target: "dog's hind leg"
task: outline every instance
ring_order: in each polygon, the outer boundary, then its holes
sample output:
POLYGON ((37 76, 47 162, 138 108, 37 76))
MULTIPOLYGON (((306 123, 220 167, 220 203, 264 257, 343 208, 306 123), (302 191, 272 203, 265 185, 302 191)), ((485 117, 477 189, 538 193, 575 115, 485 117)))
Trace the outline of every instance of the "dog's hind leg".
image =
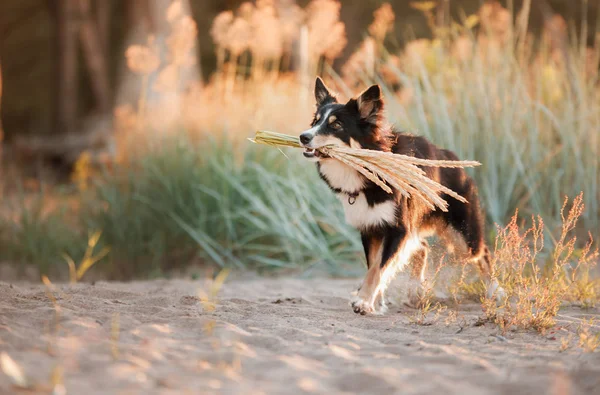
POLYGON ((500 287, 496 278, 490 251, 484 240, 484 218, 479 206, 479 200, 477 194, 476 189, 472 180, 467 179, 463 186, 461 195, 466 198, 469 203, 465 204, 452 199, 448 200, 450 206, 447 215, 448 222, 453 230, 459 233, 466 246, 465 258, 469 261, 477 264, 481 275, 486 285, 488 298, 496 297, 498 301, 504 299, 505 295, 504 290, 500 287))
POLYGON ((426 291, 426 280, 425 276, 429 249, 429 243, 425 240, 421 240, 421 248, 415 251, 411 259, 410 283, 409 284, 408 293, 409 305, 413 307, 419 307, 421 304, 426 291))
POLYGON ((494 270, 492 257, 488 247, 484 246, 481 255, 472 259, 477 263, 477 264, 481 274, 486 284, 486 296, 491 299, 495 297, 498 302, 500 302, 506 298, 506 294, 503 288, 499 284, 494 270))

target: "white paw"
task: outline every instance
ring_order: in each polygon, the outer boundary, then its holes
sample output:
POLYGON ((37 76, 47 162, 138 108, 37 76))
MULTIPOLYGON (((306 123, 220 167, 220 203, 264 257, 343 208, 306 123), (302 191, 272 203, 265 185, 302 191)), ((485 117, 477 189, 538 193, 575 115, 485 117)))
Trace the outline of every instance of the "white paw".
POLYGON ((354 312, 358 314, 364 315, 368 314, 375 315, 382 315, 387 311, 387 307, 382 297, 380 303, 374 303, 370 301, 365 300, 359 297, 357 297, 351 304, 354 312))

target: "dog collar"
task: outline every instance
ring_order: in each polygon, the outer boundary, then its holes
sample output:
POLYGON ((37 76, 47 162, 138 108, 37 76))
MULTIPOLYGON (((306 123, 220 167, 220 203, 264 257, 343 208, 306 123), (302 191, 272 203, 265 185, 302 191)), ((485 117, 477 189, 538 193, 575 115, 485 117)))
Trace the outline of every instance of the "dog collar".
POLYGON ((335 190, 334 188, 334 192, 338 194, 346 194, 348 197, 348 203, 351 205, 355 204, 356 200, 360 193, 361 192, 351 192, 353 193, 346 192, 340 189, 336 188, 335 190))

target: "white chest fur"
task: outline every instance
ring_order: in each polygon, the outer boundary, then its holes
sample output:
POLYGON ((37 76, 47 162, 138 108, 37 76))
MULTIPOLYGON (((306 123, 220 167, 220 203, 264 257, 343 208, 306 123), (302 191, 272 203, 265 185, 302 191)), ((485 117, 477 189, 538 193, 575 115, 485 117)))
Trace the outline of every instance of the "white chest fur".
POLYGON ((369 227, 395 223, 396 216, 396 206, 395 201, 391 200, 370 207, 363 192, 359 194, 353 204, 350 204, 347 194, 342 194, 337 195, 343 206, 347 223, 359 229, 369 228, 369 227))
MULTIPOLYGON (((360 193, 356 198, 353 204, 350 204, 346 193, 337 194, 338 199, 342 202, 345 214, 346 222, 359 229, 375 226, 394 223, 396 219, 396 203, 392 200, 370 207, 364 193, 360 193)), ((364 186, 365 180, 360 174, 350 167, 336 160, 326 160, 321 162, 320 167, 320 171, 326 178, 331 186, 346 192, 353 192, 361 190, 364 186)))
POLYGON ((331 160, 325 160, 320 163, 320 171, 325 176, 332 187, 348 192, 352 192, 360 190, 364 185, 364 179, 360 174, 350 167, 339 161, 329 159, 331 160))

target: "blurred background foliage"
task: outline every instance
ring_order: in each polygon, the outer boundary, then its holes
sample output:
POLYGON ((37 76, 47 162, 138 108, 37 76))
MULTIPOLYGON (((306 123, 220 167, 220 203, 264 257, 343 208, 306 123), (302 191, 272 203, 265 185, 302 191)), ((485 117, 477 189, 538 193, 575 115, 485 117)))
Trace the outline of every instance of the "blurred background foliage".
POLYGON ((476 178, 488 225, 488 242, 493 243, 497 228, 508 223, 518 208, 521 220, 539 214, 544 217, 546 245, 553 246, 555 230, 562 228, 563 199, 583 193, 581 218, 575 230, 580 247, 600 230, 600 24, 600 9, 596 2, 580 0, 469 1, 416 1, 258 0, 254 2, 193 0, 13 0, 0 2, 0 138, 0 261, 21 272, 33 266, 37 272, 68 274, 68 262, 83 262, 87 253, 103 257, 91 270, 113 279, 163 275, 209 264, 257 269, 322 270, 336 274, 354 273, 362 259, 360 237, 345 223, 337 200, 298 153, 253 147, 246 139, 258 129, 297 134, 307 126, 315 105, 311 88, 317 74, 345 99, 376 82, 385 92, 388 119, 401 130, 421 134, 463 158, 481 161, 483 166, 469 172, 476 178))

